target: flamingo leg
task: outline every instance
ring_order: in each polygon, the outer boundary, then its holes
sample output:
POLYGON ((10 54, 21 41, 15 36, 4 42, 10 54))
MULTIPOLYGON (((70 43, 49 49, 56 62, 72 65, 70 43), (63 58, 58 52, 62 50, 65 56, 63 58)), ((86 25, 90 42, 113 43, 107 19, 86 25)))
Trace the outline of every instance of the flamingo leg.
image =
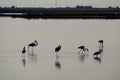
POLYGON ((81 54, 83 54, 84 50, 82 49, 80 50, 82 51, 81 54))
POLYGON ((32 56, 33 54, 33 46, 32 48, 32 56))
POLYGON ((29 53, 29 45, 28 47, 28 55, 29 53))

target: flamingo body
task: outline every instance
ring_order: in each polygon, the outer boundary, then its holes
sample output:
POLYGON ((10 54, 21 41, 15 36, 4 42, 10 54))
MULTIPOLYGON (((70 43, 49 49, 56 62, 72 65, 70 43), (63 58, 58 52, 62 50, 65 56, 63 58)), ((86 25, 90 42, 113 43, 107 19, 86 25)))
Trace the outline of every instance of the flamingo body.
POLYGON ((84 50, 85 48, 85 46, 82 46, 78 47, 78 49, 84 50))
POLYGON ((96 56, 100 55, 102 51, 101 48, 100 50, 94 53, 93 55, 96 56))
POLYGON ((55 48, 55 52, 59 52, 61 49, 61 45, 57 45, 59 46, 55 48))

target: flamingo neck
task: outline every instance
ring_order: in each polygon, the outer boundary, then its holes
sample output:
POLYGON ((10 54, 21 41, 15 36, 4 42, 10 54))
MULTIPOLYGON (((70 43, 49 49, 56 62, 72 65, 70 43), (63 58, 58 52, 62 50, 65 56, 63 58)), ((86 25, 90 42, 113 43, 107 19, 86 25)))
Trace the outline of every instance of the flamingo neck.
POLYGON ((38 42, 35 42, 36 47, 38 44, 38 42))

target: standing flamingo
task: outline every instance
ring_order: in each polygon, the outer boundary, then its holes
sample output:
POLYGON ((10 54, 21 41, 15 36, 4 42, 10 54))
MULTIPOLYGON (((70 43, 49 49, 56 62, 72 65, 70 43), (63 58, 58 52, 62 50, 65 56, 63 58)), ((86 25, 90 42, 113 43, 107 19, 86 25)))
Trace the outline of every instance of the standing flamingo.
POLYGON ((28 46, 28 54, 29 52, 29 47, 32 47, 32 55, 33 53, 33 47, 38 45, 38 43, 35 39, 34 43, 30 43, 28 46))
POLYGON ((103 51, 103 40, 99 40, 98 42, 100 43, 99 47, 99 51, 95 52, 93 55, 97 57, 99 56, 97 55, 100 55, 103 51))

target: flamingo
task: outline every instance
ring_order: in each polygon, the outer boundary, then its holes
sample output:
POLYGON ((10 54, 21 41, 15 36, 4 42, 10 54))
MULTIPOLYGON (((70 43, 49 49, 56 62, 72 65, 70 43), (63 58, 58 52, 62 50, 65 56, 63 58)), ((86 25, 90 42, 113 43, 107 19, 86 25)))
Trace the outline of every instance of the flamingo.
POLYGON ((100 55, 103 51, 103 40, 99 40, 98 43, 100 43, 99 47, 99 51, 95 52, 93 55, 97 57, 99 56, 97 55, 100 55))
POLYGON ((32 55, 33 53, 33 47, 37 46, 38 44, 38 43, 35 39, 34 43, 30 43, 28 46, 28 54, 29 52, 29 47, 32 47, 32 55))
POLYGON ((57 45, 59 46, 55 48, 55 52, 59 52, 61 49, 61 45, 57 45))

